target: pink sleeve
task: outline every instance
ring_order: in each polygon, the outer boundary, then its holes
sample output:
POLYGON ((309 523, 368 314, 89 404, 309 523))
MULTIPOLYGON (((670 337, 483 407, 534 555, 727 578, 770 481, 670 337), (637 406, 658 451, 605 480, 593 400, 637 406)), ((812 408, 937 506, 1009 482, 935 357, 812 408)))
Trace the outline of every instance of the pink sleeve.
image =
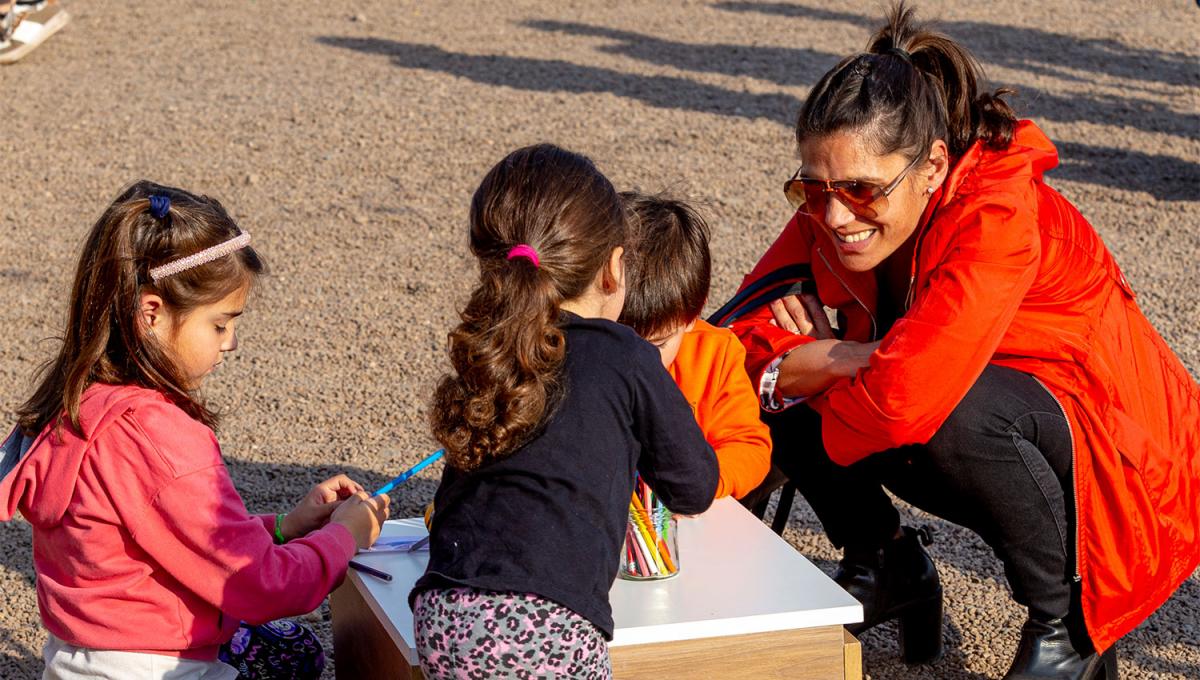
POLYGON ((355 552, 355 543, 347 528, 334 523, 284 545, 275 545, 271 532, 265 530, 263 517, 249 516, 223 464, 182 476, 162 489, 146 511, 134 539, 169 573, 191 591, 229 615, 252 624, 313 611, 344 576, 348 562, 355 552))
POLYGON ((276 514, 260 514, 255 516, 263 525, 266 529, 268 533, 274 537, 276 514))
POLYGON ((313 611, 344 576, 348 562, 355 552, 355 543, 347 528, 334 523, 284 545, 273 544, 273 515, 249 515, 221 459, 220 450, 210 430, 169 407, 153 407, 128 416, 115 426, 121 431, 104 464, 112 469, 104 476, 111 482, 109 491, 134 542, 171 578, 227 615, 254 624, 313 611))

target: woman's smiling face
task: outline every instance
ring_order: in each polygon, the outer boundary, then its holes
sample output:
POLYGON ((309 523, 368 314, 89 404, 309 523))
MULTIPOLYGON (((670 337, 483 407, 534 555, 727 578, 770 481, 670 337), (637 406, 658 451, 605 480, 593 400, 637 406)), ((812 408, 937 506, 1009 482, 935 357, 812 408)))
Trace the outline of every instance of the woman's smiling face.
MULTIPOLYGON (((886 205, 875 218, 869 219, 853 212, 835 193, 826 194, 825 209, 811 216, 829 233, 841 263, 852 271, 868 271, 874 269, 905 243, 916 230, 929 199, 931 188, 935 188, 945 179, 947 162, 946 147, 940 140, 935 142, 925 162, 918 161, 904 176, 885 199, 886 205)), ((854 132, 837 132, 803 141, 799 148, 803 164, 800 175, 806 178, 839 181, 851 180, 886 187, 903 174, 914 158, 900 153, 878 156, 869 149, 862 135, 854 132)))

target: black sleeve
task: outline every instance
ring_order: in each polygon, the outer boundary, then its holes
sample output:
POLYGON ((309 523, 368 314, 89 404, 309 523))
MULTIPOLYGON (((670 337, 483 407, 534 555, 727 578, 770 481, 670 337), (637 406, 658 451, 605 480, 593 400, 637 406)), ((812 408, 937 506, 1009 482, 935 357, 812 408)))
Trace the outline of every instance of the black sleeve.
POLYGON ((671 511, 683 514, 699 514, 712 504, 718 483, 718 465, 715 452, 706 440, 688 404, 675 383, 662 365, 657 351, 649 344, 631 353, 634 413, 633 432, 644 449, 638 463, 638 470, 671 511))

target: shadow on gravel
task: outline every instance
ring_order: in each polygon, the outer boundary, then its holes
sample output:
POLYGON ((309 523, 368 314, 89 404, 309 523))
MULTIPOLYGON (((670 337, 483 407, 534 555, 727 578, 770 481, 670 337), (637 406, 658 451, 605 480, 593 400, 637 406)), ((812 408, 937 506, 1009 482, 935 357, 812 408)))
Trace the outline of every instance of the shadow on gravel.
MULTIPOLYGON (((8 521, 0 524, 0 545, 5 546, 0 552, 0 564, 8 571, 20 575, 31 592, 34 587, 34 572, 32 562, 32 529, 25 521, 8 521)), ((39 651, 27 649, 26 643, 14 638, 11 631, 5 626, 0 626, 0 646, 6 650, 0 654, 0 678, 34 678, 40 676, 43 664, 39 651)), ((9 619, 8 625, 14 623, 9 619)))
POLYGON ((1200 663, 1180 658, 1179 654, 1161 649, 1161 640, 1166 639, 1173 643, 1181 643, 1195 648, 1200 646, 1200 620, 1195 612, 1200 604, 1200 575, 1195 574, 1185 581, 1166 603, 1137 628, 1117 643, 1119 657, 1136 664, 1139 669, 1154 672, 1156 677, 1200 678, 1200 663), (1171 622, 1185 629, 1180 630, 1162 622, 1171 622))
MULTIPOLYGON (((40 677, 43 667, 43 661, 41 656, 24 650, 21 655, 15 655, 11 652, 0 653, 0 677, 7 678, 35 678, 40 677)), ((8 630, 0 628, 0 644, 11 649, 24 649, 24 645, 18 641, 14 640, 8 630)))
MULTIPOLYGON (((1033 29, 1003 27, 973 22, 950 22, 941 27, 970 44, 982 58, 1008 67, 1083 82, 1087 80, 1064 68, 1094 70, 1135 80, 1159 79, 1170 85, 1200 83, 1200 75, 1187 55, 1129 48, 1110 40, 1081 41, 1071 37, 1033 29)), ((839 56, 802 48, 691 44, 668 41, 645 34, 579 23, 535 20, 520 25, 541 31, 612 40, 616 43, 597 47, 599 51, 690 71, 752 76, 787 86, 809 86, 838 60, 839 56)), ((1173 157, 1072 143, 1060 143, 1063 164, 1051 177, 1149 193, 1159 200, 1196 200, 1200 195, 1200 165, 1173 157)), ((1020 85, 1012 101, 1022 116, 1060 121, 1091 121, 1190 138, 1200 126, 1200 116, 1178 113, 1161 103, 1131 96, 1093 95, 1057 95, 1029 85, 1020 85)), ((783 4, 720 3, 717 8, 745 12, 751 11, 813 19, 839 21, 869 28, 878 20, 870 16, 783 4)), ((784 121, 794 115, 795 109, 773 119, 784 121)), ((612 93, 627 96, 623 91, 609 88, 612 93)))
POLYGON ((508 87, 520 90, 577 94, 606 93, 640 101, 657 108, 683 110, 751 119, 766 119, 779 122, 787 121, 798 110, 800 103, 795 97, 782 93, 766 94, 734 91, 677 77, 638 75, 562 61, 500 55, 475 55, 450 52, 435 46, 372 38, 321 36, 316 41, 328 46, 388 57, 395 66, 440 72, 488 85, 508 87))
POLYGON ((1160 201, 1200 201, 1200 165, 1174 157, 1148 154, 1136 151, 1067 142, 1055 142, 1060 154, 1060 166, 1049 173, 1048 178, 1052 185, 1056 177, 1122 189, 1144 191, 1160 201))
POLYGON ((819 76, 838 62, 842 56, 803 48, 725 44, 693 44, 668 41, 650 35, 585 24, 544 20, 522 21, 521 26, 541 31, 614 40, 616 44, 600 46, 597 51, 625 56, 642 61, 690 71, 716 73, 734 76, 748 76, 790 86, 812 86, 819 76))
MULTIPOLYGON (((1082 83, 1090 83, 1089 73, 1101 74, 1145 83, 1178 86, 1200 86, 1200 75, 1194 57, 1188 54, 1132 47, 1110 39, 1088 39, 1031 28, 966 21, 937 21, 935 17, 925 16, 938 30, 963 41, 982 59, 1005 67, 1082 83)), ((881 13, 860 14, 788 3, 720 2, 713 6, 721 10, 846 23, 871 31, 880 24, 881 13)))
POLYGON ((990 676, 967 670, 967 656, 962 652, 963 638, 959 628, 951 619, 945 618, 943 624, 944 657, 932 664, 911 666, 901 660, 898 639, 898 624, 895 620, 882 624, 858 636, 862 645, 864 673, 874 680, 913 680, 921 678, 939 678, 952 677, 958 680, 989 680, 990 676))
MULTIPOLYGON (((251 513, 284 512, 290 510, 313 485, 338 474, 345 474, 364 486, 369 493, 380 487, 406 468, 391 470, 367 470, 359 467, 333 464, 321 466, 307 466, 243 461, 227 458, 226 462, 235 486, 251 513)), ((410 479, 391 493, 390 518, 419 516, 432 500, 441 476, 442 465, 438 463, 417 477, 410 479)))

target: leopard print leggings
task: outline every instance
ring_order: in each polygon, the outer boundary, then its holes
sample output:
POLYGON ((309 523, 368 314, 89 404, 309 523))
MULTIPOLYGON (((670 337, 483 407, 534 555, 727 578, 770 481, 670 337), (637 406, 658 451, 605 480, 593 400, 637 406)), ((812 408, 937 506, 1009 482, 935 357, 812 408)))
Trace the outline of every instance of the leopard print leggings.
POLYGON ((601 632, 591 623, 572 611, 553 602, 531 594, 494 592, 469 588, 430 589, 418 594, 414 604, 416 644, 424 677, 428 680, 554 679, 611 680, 611 670, 607 644, 601 632))

